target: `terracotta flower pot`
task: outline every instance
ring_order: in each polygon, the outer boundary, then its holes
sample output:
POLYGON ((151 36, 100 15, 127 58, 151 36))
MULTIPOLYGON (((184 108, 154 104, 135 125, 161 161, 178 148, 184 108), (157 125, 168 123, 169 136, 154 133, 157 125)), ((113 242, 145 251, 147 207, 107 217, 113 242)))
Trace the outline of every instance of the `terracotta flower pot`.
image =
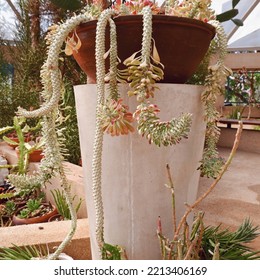
MULTIPOLYGON (((196 70, 202 60, 208 49, 209 45, 215 34, 215 28, 211 25, 198 20, 180 17, 161 15, 153 15, 153 36, 161 59, 161 63, 165 66, 164 72, 165 76, 162 82, 167 83, 184 83, 189 79, 196 70)), ((131 15, 129 16, 120 16, 114 19, 117 27, 117 38, 119 58, 123 61, 135 52, 141 50, 142 32, 142 15, 131 15)), ((78 51, 73 53, 75 59, 92 83, 95 83, 96 79, 95 50, 95 43, 96 27, 97 21, 91 21, 80 25, 77 29, 77 33, 82 43, 81 47, 78 51)), ((109 48, 109 31, 107 28, 107 34, 106 39, 107 51, 109 48)), ((106 66, 108 70, 108 61, 106 66)))
POLYGON ((29 161, 32 162, 40 162, 43 157, 42 150, 37 150, 33 151, 33 152, 29 154, 29 161))
MULTIPOLYGON (((19 146, 19 138, 13 134, 9 134, 11 135, 7 135, 9 139, 10 139, 15 142, 17 142, 17 145, 14 145, 7 143, 10 147, 14 149, 19 146)), ((30 134, 29 134, 25 136, 25 142, 29 142, 31 139, 31 138, 30 134)))
MULTIPOLYGON (((31 153, 29 155, 29 162, 40 162, 43 157, 42 151, 43 152, 40 148, 40 150, 35 150, 31 153)), ((15 149, 18 157, 19 157, 19 150, 17 146, 15 149)))
POLYGON ((11 148, 16 149, 14 148, 18 147, 19 143, 19 141, 18 137, 9 137, 12 141, 17 142, 17 145, 14 145, 7 143, 11 148))
MULTIPOLYGON (((50 218, 58 213, 56 207, 54 206, 52 206, 52 211, 49 212, 41 216, 31 217, 33 218, 20 218, 17 216, 19 213, 24 207, 23 207, 19 209, 18 210, 15 215, 14 215, 12 220, 14 225, 21 225, 28 224, 41 223, 48 222, 48 221, 50 218)), ((46 203, 44 205, 48 206, 50 204, 46 203)))

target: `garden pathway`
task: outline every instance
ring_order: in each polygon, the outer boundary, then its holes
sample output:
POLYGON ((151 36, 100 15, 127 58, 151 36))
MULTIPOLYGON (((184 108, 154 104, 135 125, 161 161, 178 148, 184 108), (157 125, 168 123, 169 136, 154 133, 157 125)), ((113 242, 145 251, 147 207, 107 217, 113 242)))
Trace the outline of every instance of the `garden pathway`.
MULTIPOLYGON (((228 170, 223 177, 214 190, 201 204, 199 208, 200 210, 205 211, 205 225, 219 225, 220 223, 224 226, 234 230, 247 218, 250 218, 253 224, 260 227, 260 154, 241 151, 238 150, 228 170)), ((212 181, 212 179, 204 178, 200 178, 200 183, 198 195, 202 194, 205 191, 212 181)), ((227 160, 230 150, 225 148, 220 148, 220 155, 227 160)), ((260 250, 260 236, 252 243, 252 247, 256 250, 260 250)))

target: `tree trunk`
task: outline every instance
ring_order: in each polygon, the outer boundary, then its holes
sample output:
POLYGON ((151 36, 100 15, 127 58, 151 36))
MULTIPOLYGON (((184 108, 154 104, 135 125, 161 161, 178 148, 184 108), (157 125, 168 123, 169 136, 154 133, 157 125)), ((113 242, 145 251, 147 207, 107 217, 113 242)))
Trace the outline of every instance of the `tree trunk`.
POLYGON ((28 11, 30 18, 30 22, 31 40, 32 48, 33 50, 37 49, 38 45, 39 45, 40 33, 40 1, 38 0, 29 0, 28 3, 28 11))

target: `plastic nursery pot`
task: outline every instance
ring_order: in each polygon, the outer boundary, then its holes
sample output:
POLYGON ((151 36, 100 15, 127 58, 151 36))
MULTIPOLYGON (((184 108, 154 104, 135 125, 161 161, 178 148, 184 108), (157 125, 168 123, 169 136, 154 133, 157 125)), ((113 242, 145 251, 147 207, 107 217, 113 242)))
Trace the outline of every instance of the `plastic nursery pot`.
MULTIPOLYGON (((58 213, 56 207, 52 205, 52 210, 41 216, 38 216, 30 218, 20 218, 17 216, 24 207, 21 208, 17 210, 15 215, 14 215, 12 220, 14 225, 23 225, 28 224, 41 223, 48 222, 48 221, 50 218, 58 213)), ((49 204, 47 203, 43 203, 43 205, 49 206, 49 204)))
MULTIPOLYGON (((185 83, 194 73, 207 52, 209 45, 215 34, 215 28, 211 25, 198 20, 188 18, 163 15, 153 15, 153 37, 161 59, 161 63, 165 66, 164 71, 164 79, 159 82, 166 83, 185 83)), ((127 16, 120 16, 114 19, 117 30, 118 56, 123 61, 137 51, 141 49, 143 23, 142 25, 142 15, 129 15, 127 16)), ((82 45, 78 51, 73 53, 74 58, 82 69, 87 75, 91 83, 95 83, 96 79, 95 45, 96 29, 97 21, 93 20, 80 25, 77 29, 77 33, 81 41, 82 45)), ((109 28, 107 28, 106 41, 106 49, 109 49, 109 28)), ((109 67, 107 59, 106 73, 109 67)))

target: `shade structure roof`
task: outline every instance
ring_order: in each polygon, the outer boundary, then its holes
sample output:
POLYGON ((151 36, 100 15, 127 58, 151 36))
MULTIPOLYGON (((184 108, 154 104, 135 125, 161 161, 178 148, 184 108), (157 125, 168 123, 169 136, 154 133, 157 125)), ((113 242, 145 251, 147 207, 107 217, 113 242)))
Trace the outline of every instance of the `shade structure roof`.
POLYGON ((260 51, 260 29, 258 29, 244 36, 230 44, 229 45, 229 51, 260 51))
MULTIPOLYGON (((224 22, 223 26, 227 35, 229 39, 229 49, 233 51, 236 50, 240 51, 240 50, 244 51, 249 50, 247 51, 260 50, 260 0, 241 0, 236 7, 239 11, 237 18, 241 19, 244 25, 242 27, 238 27, 231 21, 224 22)), ((215 0, 222 2, 221 11, 222 12, 229 10, 232 6, 232 0, 215 0)))

